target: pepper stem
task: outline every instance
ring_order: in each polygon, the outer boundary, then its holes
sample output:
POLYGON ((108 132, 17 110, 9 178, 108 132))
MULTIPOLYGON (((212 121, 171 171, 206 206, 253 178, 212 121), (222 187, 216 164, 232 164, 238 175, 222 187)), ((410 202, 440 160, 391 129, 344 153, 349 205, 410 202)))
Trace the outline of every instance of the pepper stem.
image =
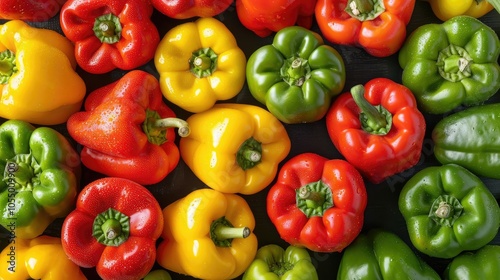
POLYGON ((383 107, 379 105, 375 106, 369 103, 364 96, 365 91, 363 85, 357 85, 351 88, 351 94, 355 102, 361 111, 359 117, 361 124, 362 129, 367 132, 372 134, 381 135, 386 135, 390 130, 392 126, 392 114, 383 107))
POLYGON ((210 48, 202 48, 198 50, 193 52, 192 56, 189 60, 190 72, 198 78, 203 78, 211 75, 215 71, 217 67, 217 63, 218 55, 210 48))
POLYGON ((161 118, 158 112, 153 110, 147 109, 146 112, 146 118, 142 126, 144 132, 147 136, 149 142, 157 145, 161 145, 167 141, 166 134, 167 130, 171 128, 178 128, 178 132, 179 136, 183 137, 187 137, 190 133, 190 128, 187 122, 181 119, 177 118, 161 118))
POLYGON ((307 60, 299 57, 291 57, 285 61, 281 69, 280 70, 280 74, 283 80, 291 86, 296 86, 300 87, 310 78, 311 74, 311 70, 307 60))
POLYGON ((97 239, 97 241, 104 245, 111 246, 118 246, 127 240, 129 236, 130 230, 130 226, 129 217, 117 210, 112 208, 109 209, 101 213, 94 219, 92 236, 97 239))
POLYGON ((111 44, 115 43, 119 41, 121 37, 122 25, 121 27, 120 19, 116 16, 110 13, 101 16, 95 19, 93 29, 95 36, 103 43, 111 44))
POLYGON ((454 82, 458 82, 463 79, 471 76, 472 74, 470 67, 473 61, 472 58, 464 48, 457 46, 453 45, 449 45, 448 47, 440 51, 437 59, 437 63, 438 71, 443 78, 449 81, 454 82))
POLYGON ((359 20, 359 21, 363 21, 372 20, 376 18, 385 11, 385 6, 383 0, 349 0, 346 5, 345 12, 349 14, 350 16, 359 20))
POLYGON ((428 216, 432 219, 437 223, 443 226, 451 227, 455 221, 462 214, 463 208, 458 199, 452 196, 448 195, 441 195, 434 201, 432 205, 428 216))
POLYGON ((237 164, 244 170, 250 169, 260 163, 262 159, 262 147, 261 143, 256 140, 252 137, 244 141, 237 152, 236 157, 237 164))
POLYGON ((329 186, 322 181, 320 179, 319 181, 308 184, 300 187, 296 192, 296 204, 299 209, 309 218, 313 216, 323 216, 324 212, 328 209, 334 206, 333 201, 332 192, 329 186))
POLYGON ((39 176, 42 171, 41 167, 36 160, 31 154, 18 154, 11 159, 6 162, 3 179, 3 181, 9 184, 9 185, 14 184, 17 189, 26 190, 32 190, 35 186, 40 184, 39 176))
POLYGON ((225 217, 222 217, 212 222, 210 230, 210 236, 215 245, 219 247, 230 247, 231 243, 234 238, 247 238, 251 234, 251 230, 247 227, 239 227, 235 228, 225 217))
POLYGON ((11 51, 7 49, 1 52, 0 53, 0 84, 7 84, 11 76, 18 71, 16 64, 15 54, 11 51))

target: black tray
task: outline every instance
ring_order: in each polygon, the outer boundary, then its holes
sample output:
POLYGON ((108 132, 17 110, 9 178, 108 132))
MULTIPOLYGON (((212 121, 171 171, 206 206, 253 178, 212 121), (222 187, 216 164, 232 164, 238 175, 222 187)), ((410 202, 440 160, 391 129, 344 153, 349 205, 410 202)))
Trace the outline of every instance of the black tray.
MULTIPOLYGON (((433 145, 430 135, 433 127, 444 115, 426 115, 427 129, 420 161, 416 166, 399 174, 395 175, 376 185, 365 180, 368 197, 368 203, 365 215, 364 231, 374 228, 380 228, 394 232, 400 237, 422 258, 441 274, 450 260, 429 257, 417 251, 411 245, 404 220, 399 211, 397 203, 400 191, 405 182, 418 171, 429 166, 439 165, 433 154, 433 145)), ((386 77, 400 83, 402 70, 397 62, 397 54, 384 58, 372 57, 363 50, 355 47, 330 44, 342 55, 346 68, 346 83, 344 89, 346 91, 356 84, 363 84, 373 78, 386 77)), ((296 155, 306 152, 314 152, 328 158, 343 158, 329 139, 324 119, 313 123, 285 125, 292 142, 291 150, 285 161, 296 155)), ((206 187, 181 160, 175 170, 162 182, 148 187, 158 200, 162 208, 174 201, 183 197, 193 190, 206 187)), ((255 233, 259 242, 259 247, 268 244, 277 244, 285 247, 289 245, 282 240, 267 216, 265 204, 268 188, 256 194, 244 196, 253 211, 256 221, 255 233)), ((223 13, 217 16, 236 36, 238 44, 248 57, 259 47, 271 43, 273 36, 262 38, 242 26, 238 19, 234 4, 223 13)), ((342 253, 321 253, 311 252, 311 257, 321 279, 335 279, 342 253)), ((433 13, 427 2, 417 0, 413 16, 407 28, 408 34, 423 24, 442 22, 433 13)), ((120 78, 126 72, 118 70, 106 74, 96 75, 90 74, 78 69, 79 74, 87 83, 87 93, 120 78)), ((162 36, 171 28, 181 23, 194 20, 177 20, 171 19, 155 11, 152 18, 162 36)), ((222 102, 233 102, 258 105, 264 107, 251 96, 246 85, 235 98, 222 102)), ((495 10, 479 19, 500 34, 500 16, 495 10)), ((500 180, 481 178, 496 198, 500 200, 500 180)), ((52 29, 62 33, 57 16, 49 21, 40 23, 29 23, 35 26, 52 29)), ((84 168, 81 185, 83 186, 104 176, 84 168)), ((60 237, 60 229, 63 219, 58 219, 51 224, 44 234, 60 237)), ((8 232, 0 227, 0 248, 4 248, 8 241, 8 232)), ((180 118, 188 118, 189 113, 167 102, 180 118)), ((140 68, 158 77, 154 64, 150 63, 140 68)), ((94 269, 82 269, 89 279, 99 279, 94 269)), ((52 126, 69 138, 65 125, 52 126)), ((192 278, 171 272, 173 279, 194 279, 192 278)), ((500 102, 500 96, 497 92, 487 103, 500 102)), ((500 234, 490 243, 500 245, 500 234)), ((319 32, 317 25, 313 25, 312 30, 319 32)), ((1 123, 6 120, 0 118, 1 123)), ((153 268, 161 268, 157 265, 153 268)))

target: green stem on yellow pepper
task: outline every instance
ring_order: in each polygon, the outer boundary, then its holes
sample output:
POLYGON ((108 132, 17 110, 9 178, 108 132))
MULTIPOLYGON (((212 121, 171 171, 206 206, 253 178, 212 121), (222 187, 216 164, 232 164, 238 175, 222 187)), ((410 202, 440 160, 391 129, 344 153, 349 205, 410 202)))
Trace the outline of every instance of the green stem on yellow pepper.
POLYGON ((215 245, 219 247, 230 247, 231 243, 234 238, 244 238, 248 237, 251 233, 250 229, 247 227, 235 227, 224 217, 222 217, 212 222, 210 230, 210 236, 215 245))
POLYGON ((15 58, 15 54, 11 51, 7 49, 7 50, 0 52, 0 84, 7 84, 10 78, 17 70, 16 62, 15 58))
POLYGON ((119 18, 113 14, 109 13, 101 16, 95 19, 93 30, 95 35, 97 36, 102 43, 112 44, 117 42, 120 40, 121 36, 122 27, 119 18))
POLYGON ((215 71, 217 67, 217 63, 218 55, 210 48, 202 48, 193 52, 191 57, 189 61, 190 68, 190 72, 198 78, 201 78, 209 76, 215 71))
POLYGON ((373 134, 382 135, 386 135, 390 130, 392 126, 392 117, 391 113, 387 111, 388 110, 381 106, 374 106, 367 101, 364 96, 364 87, 361 85, 357 85, 351 88, 351 93, 354 100, 358 107, 360 108, 361 112, 359 116, 361 124, 362 129, 367 132, 373 134))
POLYGON ((261 162, 262 154, 262 144, 253 138, 249 138, 242 144, 237 152, 236 156, 236 160, 239 166, 244 170, 250 169, 256 165, 261 162))

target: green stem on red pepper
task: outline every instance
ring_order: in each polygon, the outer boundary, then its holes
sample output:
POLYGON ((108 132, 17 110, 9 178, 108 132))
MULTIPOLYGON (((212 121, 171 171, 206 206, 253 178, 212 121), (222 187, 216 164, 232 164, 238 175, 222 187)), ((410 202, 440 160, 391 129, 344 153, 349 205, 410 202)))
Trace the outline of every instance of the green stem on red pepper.
POLYGON ((280 70, 280 73, 283 80, 291 86, 296 86, 301 87, 305 81, 309 79, 311 75, 311 69, 307 60, 299 57, 289 57, 284 63, 280 70))
POLYGON ((119 41, 121 37, 122 28, 119 17, 118 17, 110 13, 101 16, 95 19, 93 30, 96 36, 103 43, 113 44, 119 41))
POLYGON ((109 246, 118 246, 127 240, 129 236, 130 230, 130 224, 129 217, 119 211, 112 208, 109 209, 97 215, 94 221, 92 235, 102 244, 109 246))
POLYGON ((359 20, 362 21, 372 20, 376 18, 385 11, 385 6, 383 0, 348 0, 345 10, 350 16, 359 20))
POLYGON ((364 87, 361 85, 357 85, 351 88, 351 93, 354 100, 357 105, 361 111, 359 117, 361 124, 362 129, 367 132, 373 134, 382 135, 386 135, 390 130, 392 126, 392 116, 390 112, 386 109, 380 105, 374 106, 367 101, 364 97, 364 87))
POLYGON ((472 72, 469 65, 473 62, 472 58, 464 48, 457 46, 453 45, 449 45, 448 47, 440 51, 437 60, 438 71, 443 78, 452 82, 457 82, 472 75, 472 72))
POLYGON ((172 128, 178 128, 178 132, 179 136, 183 137, 187 137, 190 133, 190 129, 188 123, 182 119, 176 118, 161 118, 157 111, 146 109, 146 118, 142 126, 143 130, 147 136, 149 142, 157 145, 161 145, 167 141, 166 134, 167 129, 172 128))
POLYGON ((217 247, 230 247, 231 243, 234 238, 244 238, 248 237, 251 233, 250 229, 247 227, 235 227, 224 217, 222 217, 212 222, 210 229, 210 236, 212 240, 217 247))
POLYGON ((236 156, 236 160, 239 166, 244 170, 250 169, 256 165, 261 162, 262 152, 262 147, 261 143, 256 140, 252 137, 243 142, 238 151, 236 156))
POLYGON ((324 212, 328 209, 334 206, 333 201, 332 193, 330 187, 321 180, 300 187, 296 193, 296 204, 299 209, 309 218, 313 216, 323 216, 324 212))
POLYGON ((15 55, 13 52, 7 49, 1 52, 0 53, 0 84, 7 84, 10 78, 17 70, 15 55))
POLYGON ((429 217, 439 224, 445 226, 451 227, 456 219, 462 214, 463 208, 459 200, 452 196, 448 195, 441 195, 432 203, 431 209, 429 213, 429 217))
POLYGON ((191 73, 192 73, 198 78, 203 78, 211 75, 215 71, 217 67, 217 63, 218 55, 210 48, 202 48, 193 52, 191 57, 189 61, 190 69, 191 73))

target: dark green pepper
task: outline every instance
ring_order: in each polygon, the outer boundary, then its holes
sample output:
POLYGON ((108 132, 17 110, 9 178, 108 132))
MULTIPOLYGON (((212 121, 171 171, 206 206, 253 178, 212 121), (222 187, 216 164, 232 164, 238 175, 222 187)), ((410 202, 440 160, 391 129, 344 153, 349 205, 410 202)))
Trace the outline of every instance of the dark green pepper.
POLYGON ((318 277, 316 269, 312 263, 309 253, 307 249, 291 245, 286 248, 286 250, 279 246, 274 244, 269 244, 258 249, 254 260, 247 269, 244 274, 242 279, 245 280, 301 280, 317 280, 318 277))
POLYGON ((324 117, 331 103, 332 98, 342 92, 345 82, 345 66, 342 58, 338 52, 330 46, 324 44, 323 40, 317 33, 298 26, 289 26, 277 32, 271 45, 265 45, 256 50, 248 59, 246 74, 249 91, 255 99, 266 106, 271 113, 284 123, 303 123, 317 121, 324 117))
POLYGON ((429 113, 436 114, 449 112, 461 105, 469 106, 481 104, 497 92, 500 88, 500 68, 498 61, 500 50, 500 40, 494 30, 479 20, 469 16, 456 16, 440 24, 428 24, 418 27, 406 40, 399 53, 399 64, 403 68, 402 83, 414 93, 422 110, 429 113))
POLYGON ((500 275, 500 245, 487 245, 474 252, 465 252, 454 258, 445 269, 444 274, 444 279, 447 280, 478 279, 497 279, 500 275))
POLYGON ((361 233, 344 251, 341 260, 337 276, 337 280, 346 280, 355 279, 359 280, 378 279, 440 279, 439 274, 418 256, 412 250, 401 238, 391 232, 379 229, 373 229, 365 233, 361 233))
POLYGON ((466 168, 477 175, 493 178, 500 179, 500 137, 498 137, 500 130, 500 104, 489 104, 472 107, 450 115, 444 118, 437 123, 432 132, 432 139, 434 143, 434 153, 437 160, 442 164, 453 163, 460 165, 466 168))
POLYGON ((494 196, 478 177, 466 169, 456 164, 448 164, 446 165, 428 167, 420 171, 407 181, 400 192, 399 203, 399 209, 405 219, 410 239, 416 249, 432 257, 445 258, 453 258, 463 251, 476 250, 487 244, 495 238, 500 226, 500 208, 494 196))
POLYGON ((29 123, 17 120, 8 120, 0 126, 0 208, 2 212, 0 219, 0 224, 11 232, 11 236, 27 239, 33 238, 42 234, 49 224, 57 218, 65 217, 74 207, 80 174, 80 159, 77 153, 64 136, 52 128, 46 127, 36 128, 29 123))

